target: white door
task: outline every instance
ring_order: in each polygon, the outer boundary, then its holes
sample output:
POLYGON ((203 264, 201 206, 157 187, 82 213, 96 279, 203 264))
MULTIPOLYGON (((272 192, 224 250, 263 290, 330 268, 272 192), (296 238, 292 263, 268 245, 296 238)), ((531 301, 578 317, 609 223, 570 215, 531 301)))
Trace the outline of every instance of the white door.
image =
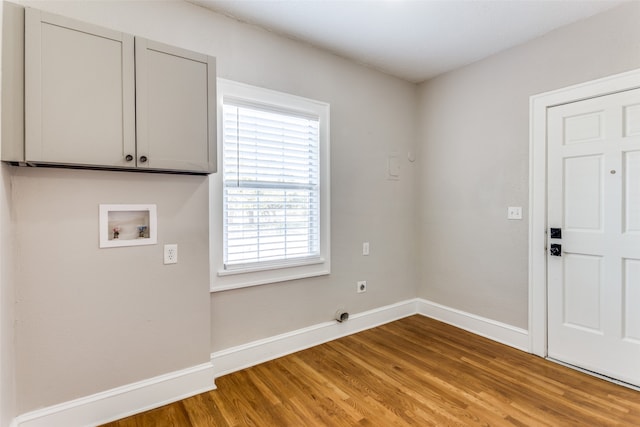
POLYGON ((548 353, 549 357, 640 386, 640 90, 632 90, 550 108, 548 114, 548 227, 561 229, 561 238, 553 238, 548 232, 548 353), (552 245, 562 245, 557 254, 551 254, 552 245))

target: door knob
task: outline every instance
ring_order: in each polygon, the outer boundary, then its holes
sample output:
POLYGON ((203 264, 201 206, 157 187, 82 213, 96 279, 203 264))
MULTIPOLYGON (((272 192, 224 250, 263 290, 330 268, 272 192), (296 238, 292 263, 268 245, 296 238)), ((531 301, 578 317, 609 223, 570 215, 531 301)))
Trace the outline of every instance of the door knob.
POLYGON ((550 247, 550 255, 553 256, 561 256, 562 250, 562 246, 559 244, 551 244, 550 247))
POLYGON ((147 157, 145 156, 141 156, 139 160, 140 160, 141 163, 145 163, 147 161, 147 157))
POLYGON ((133 160, 133 156, 131 154, 127 154, 129 155, 126 155, 125 159, 128 163, 129 162, 133 160))

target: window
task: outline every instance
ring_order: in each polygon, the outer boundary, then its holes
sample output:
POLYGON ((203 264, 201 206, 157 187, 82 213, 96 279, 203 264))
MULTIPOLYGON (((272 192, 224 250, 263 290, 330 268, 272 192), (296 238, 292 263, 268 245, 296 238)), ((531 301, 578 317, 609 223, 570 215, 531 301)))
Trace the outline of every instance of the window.
POLYGON ((223 103, 223 198, 224 214, 223 221, 224 263, 226 269, 306 258, 319 258, 319 248, 319 118, 288 111, 277 111, 265 106, 249 104, 229 97, 223 103))
POLYGON ((222 163, 221 173, 212 178, 212 198, 220 199, 220 206, 212 209, 212 235, 211 252, 216 271, 212 278, 211 290, 228 289, 320 275, 329 273, 329 155, 328 123, 329 109, 327 104, 295 96, 219 79, 219 145, 222 163))

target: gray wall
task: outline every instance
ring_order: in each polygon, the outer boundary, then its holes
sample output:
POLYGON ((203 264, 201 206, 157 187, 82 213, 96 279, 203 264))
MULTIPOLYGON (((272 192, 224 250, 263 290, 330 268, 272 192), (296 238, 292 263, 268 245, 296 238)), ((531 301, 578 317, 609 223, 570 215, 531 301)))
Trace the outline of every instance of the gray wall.
POLYGON ((418 208, 420 268, 419 296, 452 307, 522 328, 527 328, 528 232, 528 189, 529 99, 532 95, 640 67, 640 2, 632 2, 599 15, 555 31, 533 41, 433 79, 419 86, 419 122, 420 142, 418 190, 420 195, 418 208), (507 221, 506 213, 507 206, 524 206, 523 221, 507 221))
POLYGON ((86 395, 209 361, 208 224, 208 189, 206 177, 162 175, 35 168, 16 168, 12 173, 12 192, 16 241, 17 281, 16 328, 18 413, 86 395), (158 211, 158 245, 102 249, 98 248, 98 205, 102 204, 155 203, 158 211), (178 243, 181 261, 176 265, 163 265, 163 248, 164 243, 178 243))
MULTIPOLYGON (((0 164, 0 426, 8 426, 16 415, 15 376, 15 345, 14 324, 15 314, 14 310, 15 292, 13 273, 13 257, 11 213, 10 167, 4 164, 0 164)), ((1 23, 4 8, 0 7, 0 21, 1 23)), ((0 136, 0 152, 2 149, 2 141, 0 136)), ((0 42, 2 39, 2 35, 0 30, 0 42)))
POLYGON ((215 49, 218 60, 220 76, 329 102, 331 106, 331 242, 332 272, 329 276, 211 294, 212 352, 330 320, 338 307, 346 307, 352 314, 415 297, 414 204, 414 166, 407 161, 407 151, 414 149, 415 137, 416 97, 415 86, 356 65, 337 57, 247 26, 213 16, 217 33, 227 41, 215 49), (387 181, 386 176, 387 155, 396 151, 402 160, 400 181, 387 181), (356 295, 357 280, 368 280, 368 292, 356 295), (363 241, 370 241, 371 255, 365 258, 361 255, 363 241))
POLYGON ((332 272, 330 276, 209 294, 208 179, 200 177, 68 170, 11 168, 17 267, 17 376, 19 413, 65 401, 208 361, 210 352, 330 320, 339 305, 355 313, 416 297, 414 245, 414 172, 406 158, 407 151, 415 149, 416 86, 307 46, 182 2, 23 2, 46 10, 216 56, 218 76, 331 103, 332 229, 332 272), (159 219, 158 246, 98 250, 98 207, 100 203, 157 203, 159 219), (400 181, 386 181, 386 157, 394 151, 403 159, 400 181), (179 243, 180 261, 176 266, 162 266, 163 243, 179 243), (368 280, 368 292, 356 295, 356 280, 368 280), (361 257, 362 241, 371 243, 371 256, 361 257))
POLYGON ((15 380, 15 364, 14 307, 15 293, 12 263, 13 257, 12 250, 10 207, 10 167, 1 163, 0 168, 0 425, 8 426, 16 413, 15 380))

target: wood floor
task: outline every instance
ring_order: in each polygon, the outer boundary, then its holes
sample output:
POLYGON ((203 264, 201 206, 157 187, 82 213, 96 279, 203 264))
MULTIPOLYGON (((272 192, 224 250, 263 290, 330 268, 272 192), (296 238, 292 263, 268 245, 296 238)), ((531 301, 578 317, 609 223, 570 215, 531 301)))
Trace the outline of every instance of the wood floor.
POLYGON ((350 336, 219 378, 216 390, 106 425, 110 427, 175 426, 403 426, 640 426, 640 393, 575 371, 422 316, 414 316, 350 336))

